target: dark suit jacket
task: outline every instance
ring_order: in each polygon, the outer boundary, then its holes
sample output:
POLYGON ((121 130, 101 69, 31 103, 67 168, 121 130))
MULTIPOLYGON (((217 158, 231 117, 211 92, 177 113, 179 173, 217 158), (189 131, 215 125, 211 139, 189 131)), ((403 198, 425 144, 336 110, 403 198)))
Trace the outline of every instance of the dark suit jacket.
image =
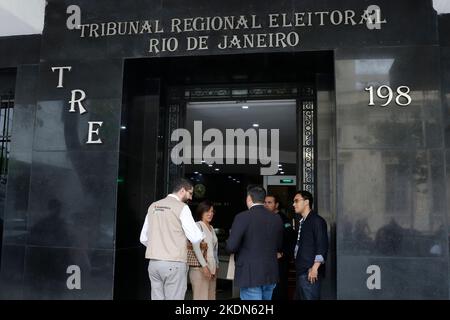
POLYGON ((235 282, 238 287, 254 287, 264 285, 274 284, 278 282, 278 269, 277 252, 281 252, 282 248, 283 226, 281 218, 268 210, 262 205, 256 205, 248 210, 238 214, 235 218, 233 222, 226 248, 229 253, 235 253, 235 282))
MULTIPOLYGON (((325 261, 327 257, 328 247, 328 242, 327 225, 325 220, 313 211, 311 211, 302 225, 300 236, 299 247, 295 263, 297 274, 302 274, 308 272, 308 269, 312 267, 315 261, 316 255, 322 255, 325 261)), ((320 274, 324 275, 324 264, 322 264, 319 269, 320 274)))
POLYGON ((276 213, 279 215, 282 220, 283 224, 283 246, 282 244, 283 249, 282 250, 283 256, 282 260, 290 261, 293 257, 297 234, 293 227, 292 222, 284 213, 280 212, 276 213))

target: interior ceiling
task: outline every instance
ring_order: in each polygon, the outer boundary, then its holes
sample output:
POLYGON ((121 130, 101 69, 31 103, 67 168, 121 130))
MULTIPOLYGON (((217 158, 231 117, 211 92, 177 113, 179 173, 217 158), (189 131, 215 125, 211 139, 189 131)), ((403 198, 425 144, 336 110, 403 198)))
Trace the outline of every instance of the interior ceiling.
MULTIPOLYGON (((297 149, 297 137, 296 104, 295 100, 257 100, 253 101, 234 101, 192 102, 187 105, 186 128, 191 134, 192 142, 194 129, 193 127, 194 121, 202 121, 202 132, 204 133, 207 129, 214 128, 221 131, 224 139, 223 143, 226 144, 226 129, 242 129, 245 131, 248 129, 279 129, 279 161, 283 164, 283 168, 286 174, 295 174, 297 149), (260 127, 253 127, 253 124, 258 124, 260 127), (241 108, 247 105, 247 109, 241 108)), ((199 171, 205 173, 232 173, 245 172, 259 175, 260 168, 260 164, 254 165, 250 165, 248 159, 246 159, 246 165, 216 165, 209 167, 205 164, 191 166, 187 166, 187 172, 199 171), (215 168, 220 168, 220 172, 214 172, 215 168)), ((268 131, 268 143, 272 142, 268 131)), ((202 146, 208 145, 211 142, 205 141, 202 146)))
POLYGON ((296 148, 296 136, 297 132, 296 119, 296 109, 295 100, 259 100, 255 101, 235 101, 211 102, 189 103, 187 107, 187 128, 190 132, 194 132, 192 127, 195 120, 202 120, 203 132, 210 128, 215 128, 224 133, 226 129, 243 129, 244 131, 250 128, 259 129, 279 129, 280 151, 291 152, 295 152, 296 148), (252 124, 257 124, 260 126, 254 128, 252 124), (243 109, 242 106, 248 106, 248 109, 243 109))

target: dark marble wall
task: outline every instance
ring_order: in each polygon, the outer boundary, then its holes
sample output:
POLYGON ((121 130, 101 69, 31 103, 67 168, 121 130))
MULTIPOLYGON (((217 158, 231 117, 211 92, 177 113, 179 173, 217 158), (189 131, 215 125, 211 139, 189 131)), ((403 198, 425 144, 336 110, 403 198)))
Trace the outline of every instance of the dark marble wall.
MULTIPOLYGON (((153 136, 156 131, 155 122, 147 120, 158 116, 155 109, 146 110, 145 117, 137 119, 122 115, 125 108, 143 109, 156 103, 153 92, 144 92, 131 102, 123 92, 125 59, 173 56, 335 50, 335 94, 328 86, 319 91, 325 106, 319 134, 319 168, 329 183, 320 182, 318 195, 324 200, 321 210, 336 227, 337 298, 407 298, 440 299, 449 297, 448 203, 446 170, 448 161, 447 123, 442 122, 442 97, 445 116, 447 112, 448 43, 438 43, 437 20, 431 1, 414 0, 378 1, 388 22, 379 30, 368 30, 366 26, 315 26, 300 29, 301 43, 298 47, 218 50, 214 45, 209 50, 187 52, 183 46, 176 52, 148 53, 148 45, 151 35, 81 38, 79 31, 66 29, 67 6, 75 4, 82 8, 82 24, 157 18, 166 24, 171 18, 223 15, 256 14, 267 19, 267 13, 354 9, 359 13, 373 3, 367 0, 315 1, 288 0, 262 4, 259 0, 227 1, 134 0, 128 1, 48 0, 44 34, 23 44, 20 39, 1 39, 0 54, 0 67, 17 67, 16 108, 5 218, 5 229, 0 276, 0 295, 7 299, 108 299, 134 296, 127 289, 127 282, 147 281, 144 275, 145 262, 138 242, 139 230, 137 221, 153 195, 142 190, 155 190, 152 179, 155 173, 144 159, 154 159, 154 154, 141 154, 142 150, 121 149, 121 141, 134 140, 136 146, 157 143, 137 134, 141 129, 153 136), (385 85, 396 87, 404 85, 411 87, 413 102, 409 107, 368 107, 367 85, 385 85), (84 105, 88 112, 84 114, 68 112, 70 96, 73 89, 83 89, 87 96, 84 105), (99 135, 104 143, 97 145, 86 145, 88 121, 104 121, 99 135), (380 267, 381 289, 367 289, 367 267, 374 265, 380 267), (69 266, 78 266, 81 273, 81 288, 72 290, 67 285, 69 266), (65 73, 64 88, 57 88, 58 76, 50 67, 71 66, 73 70, 65 73), (118 196, 133 204, 127 211, 117 207, 118 196), (129 260, 138 265, 142 259, 142 273, 127 270, 129 260), (142 189, 123 188, 122 182, 148 184, 142 189), (442 94, 440 88, 440 58, 445 71, 442 94), (120 160, 136 165, 125 167, 134 169, 122 173, 120 160), (26 60, 15 58, 18 51, 29 51, 26 60), (144 176, 137 174, 139 168, 144 168, 144 176), (129 128, 131 119, 137 128, 129 128)), ((223 35, 241 35, 247 31, 210 32, 211 43, 216 44, 223 35)), ((173 35, 182 42, 186 35, 173 35)), ((146 287, 135 296, 146 295, 146 287)), ((272 32, 277 29, 263 29, 258 32, 272 32)), ((194 32, 188 35, 200 35, 205 33, 194 32)), ((330 232, 335 232, 331 222, 330 232)))
MULTIPOLYGON (((441 93, 443 108, 443 120, 445 147, 445 159, 447 195, 447 208, 450 208, 450 202, 449 204, 450 197, 449 193, 450 187, 450 114, 450 39, 446 36, 450 31, 450 14, 440 16, 439 21, 440 47, 441 65, 441 71, 442 89, 441 93)), ((450 241, 450 211, 447 209, 447 228, 445 231, 450 241)), ((450 245, 447 250, 450 256, 450 245)), ((449 289, 450 287, 450 280, 449 282, 449 289)), ((450 275, 450 268, 449 273, 450 275)))
POLYGON ((40 47, 42 38, 41 35, 29 35, 25 36, 20 36, 0 37, 0 68, 15 68, 19 65, 26 64, 38 64, 39 62, 40 47))
POLYGON ((24 299, 24 290, 23 286, 27 235, 30 178, 31 174, 32 143, 34 132, 34 119, 36 111, 36 93, 38 70, 37 64, 17 67, 17 85, 15 89, 15 106, 12 133, 11 149, 8 172, 7 197, 4 207, 4 221, 2 257, 0 280, 0 298, 5 299, 24 299))
MULTIPOLYGON (((67 58, 67 51, 73 59, 83 59, 89 57, 106 58, 179 56, 246 53, 311 50, 326 50, 341 47, 356 47, 360 46, 433 44, 437 43, 436 19, 431 0, 399 0, 395 1, 379 0, 376 4, 382 8, 382 18, 388 22, 379 30, 368 30, 365 23, 359 24, 364 10, 374 3, 368 0, 343 0, 331 2, 327 0, 285 0, 261 3, 257 0, 229 0, 225 2, 204 0, 189 1, 177 0, 105 0, 96 1, 84 0, 48 0, 46 23, 43 36, 42 58, 56 60, 63 60, 67 58), (81 37, 81 30, 68 31, 65 27, 67 18, 66 9, 70 5, 79 5, 82 13, 82 24, 88 24, 115 21, 159 20, 163 33, 115 36, 81 37), (257 29, 245 29, 214 32, 195 31, 172 34, 170 22, 172 18, 189 18, 202 17, 251 15, 256 14, 263 28, 257 29), (224 35, 277 32, 299 31, 301 41, 297 47, 273 48, 236 48, 221 50, 217 48, 224 35), (334 11, 355 10, 355 26, 345 25, 335 26, 326 17, 320 26, 320 15, 314 15, 313 25, 298 28, 290 27, 277 27, 269 28, 269 14, 282 13, 334 11), (149 53, 150 38, 176 37, 179 41, 179 49, 173 52, 163 51, 156 53, 149 53), (187 51, 186 36, 210 35, 208 50, 187 51)), ((292 20, 285 20, 288 25, 292 20)))
MULTIPOLYGON (((43 255, 35 255, 36 261, 31 260, 29 266, 38 263, 41 267, 56 264, 54 268, 44 268, 40 277, 33 276, 36 268, 25 269, 25 287, 31 281, 38 279, 47 283, 54 281, 53 285, 57 290, 49 286, 50 297, 65 298, 111 299, 113 294, 113 270, 115 250, 116 210, 118 159, 118 141, 120 126, 120 113, 122 102, 122 60, 66 61, 55 63, 42 63, 40 67, 40 84, 38 92, 32 160, 32 173, 30 183, 30 204, 29 211, 28 244, 43 250, 43 255), (87 110, 86 114, 69 113, 68 100, 72 89, 83 89, 87 96, 84 106, 87 110), (97 145, 86 144, 88 121, 104 121, 99 136, 104 143, 97 145), (81 271, 81 289, 69 290, 65 282, 68 276, 64 271, 71 265, 79 266, 81 271), (57 89, 57 74, 50 71, 50 67, 55 66, 68 65, 72 66, 72 71, 65 76, 64 88, 57 89)), ((46 290, 37 286, 27 289, 28 297, 39 298, 46 298, 46 290)))
POLYGON ((439 47, 421 47, 336 49, 336 82, 337 104, 336 112, 337 140, 337 209, 338 298, 345 299, 448 299, 448 257, 447 212, 445 178, 445 156, 439 74, 439 47), (393 103, 386 107, 379 106, 382 100, 376 99, 376 106, 368 107, 368 93, 363 89, 370 85, 407 86, 411 88, 412 104, 403 108, 393 103), (369 266, 380 267, 381 288, 371 289, 369 284, 371 273, 369 266))
POLYGON ((160 101, 160 85, 158 80, 143 79, 129 68, 125 67, 124 82, 124 102, 122 108, 121 130, 120 139, 119 180, 118 187, 116 231, 115 287, 114 292, 114 299, 150 299, 150 285, 147 272, 148 260, 144 259, 145 253, 145 248, 138 240, 148 207, 156 198, 157 185, 156 181, 158 148, 158 132, 160 101))
POLYGON ((4 298, 57 299, 88 298, 111 299, 113 292, 113 271, 117 177, 118 165, 118 138, 120 127, 121 91, 122 85, 120 81, 111 83, 110 79, 122 79, 121 60, 92 62, 63 62, 73 65, 73 71, 67 76, 64 88, 57 90, 57 74, 51 72, 49 65, 23 67, 19 70, 16 93, 16 110, 13 127, 13 140, 7 196, 2 277, 3 282, 1 291, 4 298), (79 83, 88 94, 84 105, 88 111, 85 115, 69 112, 70 89, 79 88, 79 83), (87 144, 87 121, 104 120, 101 137, 106 143, 93 147, 87 144), (81 290, 71 290, 66 286, 68 266, 79 266, 81 273, 81 290))
POLYGON ((315 201, 319 213, 326 221, 328 226, 329 246, 329 250, 326 267, 326 272, 322 288, 321 299, 328 299, 332 300, 336 299, 336 228, 336 184, 335 180, 336 174, 336 143, 335 139, 336 113, 336 98, 334 74, 318 74, 316 82, 317 86, 317 154, 318 159, 317 168, 317 195, 315 201))
MULTIPOLYGON (((2 107, 5 105, 13 106, 14 102, 14 95, 16 79, 16 68, 8 68, 6 69, 0 69, 0 98, 2 99, 1 103, 2 107)), ((0 183, 0 266, 1 264, 1 251, 3 236, 4 215, 5 209, 6 191, 7 183, 7 177, 2 176, 0 183)), ((6 166, 7 169, 7 163, 4 158, 1 163, 5 165, 1 167, 3 171, 6 166)), ((8 144, 3 144, 2 146, 6 152, 10 149, 7 148, 8 144)))
POLYGON ((0 95, 4 96, 7 95, 12 95, 12 98, 14 98, 14 94, 16 79, 16 72, 17 72, 16 68, 3 68, 5 69, 0 69, 0 95))

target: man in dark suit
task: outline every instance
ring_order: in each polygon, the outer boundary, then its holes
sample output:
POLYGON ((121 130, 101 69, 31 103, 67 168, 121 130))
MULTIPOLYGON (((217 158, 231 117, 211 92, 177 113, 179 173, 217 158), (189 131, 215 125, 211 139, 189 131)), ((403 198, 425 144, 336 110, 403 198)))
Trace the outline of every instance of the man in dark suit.
POLYGON ((328 248, 328 244, 327 225, 325 220, 312 210, 313 206, 313 198, 310 192, 306 191, 298 191, 295 196, 293 204, 296 214, 300 215, 297 240, 294 252, 297 282, 296 289, 296 295, 297 299, 312 300, 320 300, 320 286, 324 273, 324 264, 326 260, 328 248))
POLYGON ((294 229, 291 221, 280 209, 280 203, 278 197, 273 194, 268 194, 265 199, 265 207, 270 211, 277 215, 279 215, 283 222, 283 242, 281 255, 278 260, 279 266, 279 281, 273 292, 272 300, 288 300, 288 285, 289 265, 293 257, 295 243, 297 234, 294 229))
POLYGON ((272 294, 278 279, 278 268, 277 253, 282 251, 282 247, 283 225, 280 217, 272 213, 264 207, 264 203, 266 192, 264 188, 260 186, 249 186, 247 189, 247 196, 246 200, 249 210, 239 213, 234 219, 227 244, 227 251, 235 254, 235 283, 240 289, 240 298, 243 300, 271 300, 272 294))

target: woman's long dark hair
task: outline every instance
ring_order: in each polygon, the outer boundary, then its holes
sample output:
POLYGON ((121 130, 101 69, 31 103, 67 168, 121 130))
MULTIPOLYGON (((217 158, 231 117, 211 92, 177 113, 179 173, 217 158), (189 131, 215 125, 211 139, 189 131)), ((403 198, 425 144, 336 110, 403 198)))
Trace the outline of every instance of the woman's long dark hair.
POLYGON ((200 202, 197 207, 196 210, 196 221, 201 221, 202 219, 203 214, 210 210, 213 205, 211 201, 207 200, 203 200, 205 201, 200 202))

